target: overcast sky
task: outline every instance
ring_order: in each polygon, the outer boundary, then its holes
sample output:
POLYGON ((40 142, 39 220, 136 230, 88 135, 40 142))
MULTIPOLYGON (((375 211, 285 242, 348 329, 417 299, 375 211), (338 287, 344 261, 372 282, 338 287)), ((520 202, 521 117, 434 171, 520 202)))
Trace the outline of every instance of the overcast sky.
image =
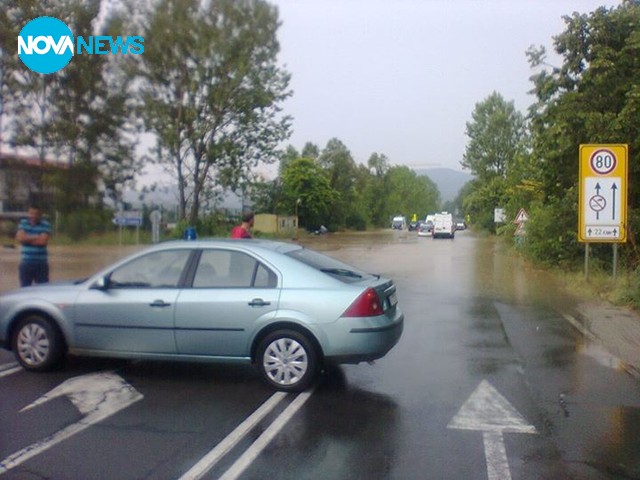
POLYGON ((281 46, 280 62, 292 76, 291 85, 294 94, 285 104, 285 111, 294 117, 293 134, 289 142, 300 151, 308 140, 323 148, 329 139, 336 137, 345 144, 357 162, 365 163, 373 152, 387 154, 391 164, 418 167, 446 167, 459 170, 467 139, 465 129, 476 104, 496 91, 524 114, 534 98, 527 93, 533 87, 529 79, 533 72, 529 67, 525 53, 530 45, 543 46, 552 51, 552 37, 564 31, 562 16, 575 12, 588 13, 601 6, 613 7, 621 3, 613 0, 269 0, 278 7, 282 25, 277 33, 281 46))

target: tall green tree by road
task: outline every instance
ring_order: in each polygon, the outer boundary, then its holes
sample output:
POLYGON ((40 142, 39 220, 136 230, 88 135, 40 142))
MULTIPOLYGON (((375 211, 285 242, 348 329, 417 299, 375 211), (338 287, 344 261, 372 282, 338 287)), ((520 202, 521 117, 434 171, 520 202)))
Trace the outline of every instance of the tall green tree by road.
POLYGON ((355 212, 354 206, 357 204, 357 193, 355 189, 357 174, 357 166, 349 150, 341 141, 336 138, 330 139, 318 158, 318 163, 324 170, 328 176, 331 188, 337 193, 334 203, 331 210, 330 218, 326 220, 330 229, 337 229, 347 226, 347 218, 355 212))
POLYGON ((365 192, 365 200, 370 222, 374 225, 380 227, 388 225, 389 217, 385 203, 383 200, 387 192, 385 184, 387 173, 390 167, 389 160, 386 155, 378 153, 373 153, 367 161, 367 165, 370 175, 365 192))
POLYGON ((273 162, 277 157, 277 146, 289 136, 289 118, 280 114, 280 105, 290 94, 288 89, 289 75, 276 64, 279 47, 276 35, 279 25, 277 9, 263 0, 159 0, 153 4, 144 28, 145 52, 141 57, 139 74, 142 81, 143 116, 146 128, 156 136, 158 157, 174 174, 178 183, 180 216, 193 222, 198 218, 201 196, 209 184, 224 183, 233 189, 249 179, 251 170, 260 162, 273 162))
POLYGON ((487 180, 496 176, 506 178, 510 164, 522 153, 523 139, 526 134, 524 116, 515 109, 513 102, 507 102, 498 92, 493 92, 490 96, 476 105, 472 115, 472 121, 466 123, 466 135, 470 138, 461 162, 462 167, 468 169, 480 180, 487 180))
POLYGON ((5 143, 8 144, 10 139, 9 121, 13 116, 13 112, 20 97, 16 97, 14 93, 18 91, 18 80, 13 72, 17 71, 20 60, 17 54, 17 48, 15 41, 22 26, 17 21, 17 16, 21 14, 14 5, 12 9, 12 2, 8 0, 0 0, 0 154, 4 151, 5 143))
POLYGON ((509 199, 507 193, 510 186, 520 180, 515 174, 524 171, 515 167, 521 165, 526 154, 526 125, 523 115, 515 109, 513 102, 508 102, 499 94, 495 92, 477 104, 472 114, 472 121, 466 124, 466 133, 469 139, 461 165, 471 171, 476 178, 468 187, 463 203, 464 212, 470 215, 476 225, 494 232, 493 213, 496 207, 505 207, 509 199))
POLYGON ((293 214, 297 211, 300 218, 300 225, 309 228, 315 228, 322 224, 326 225, 337 194, 331 187, 327 172, 313 159, 303 157, 294 160, 289 163, 283 173, 279 211, 284 213, 293 214))
POLYGON ((76 35, 86 37, 98 34, 111 34, 116 17, 108 16, 101 20, 101 0, 60 0, 56 2, 6 2, 1 17, 3 23, 9 22, 11 35, 0 35, 3 75, 3 98, 10 98, 8 114, 12 128, 3 137, 11 144, 22 149, 31 149, 42 161, 46 159, 65 160, 68 168, 52 178, 61 193, 53 206, 58 210, 68 212, 100 204, 99 191, 105 192, 113 198, 118 190, 132 180, 136 167, 130 110, 127 104, 126 81, 116 74, 117 65, 107 55, 76 55, 65 68, 53 74, 45 75, 34 73, 20 62, 11 59, 17 59, 17 31, 34 18, 47 15, 58 18, 65 22, 76 35))
POLYGON ((582 250, 577 241, 577 194, 579 145, 586 143, 621 143, 629 145, 629 214, 628 235, 630 247, 623 254, 631 255, 634 263, 640 262, 637 252, 637 232, 640 222, 640 67, 640 2, 626 0, 616 8, 600 8, 589 14, 574 14, 565 18, 566 30, 554 38, 554 50, 563 60, 559 66, 552 67, 547 63, 545 48, 532 48, 528 53, 531 66, 542 69, 533 78, 537 102, 531 107, 534 166, 544 195, 534 208, 528 243, 536 257, 545 260, 550 252, 549 261, 579 260, 582 250), (546 229, 539 229, 534 225, 546 225, 546 229), (556 240, 549 245, 548 238, 556 240))

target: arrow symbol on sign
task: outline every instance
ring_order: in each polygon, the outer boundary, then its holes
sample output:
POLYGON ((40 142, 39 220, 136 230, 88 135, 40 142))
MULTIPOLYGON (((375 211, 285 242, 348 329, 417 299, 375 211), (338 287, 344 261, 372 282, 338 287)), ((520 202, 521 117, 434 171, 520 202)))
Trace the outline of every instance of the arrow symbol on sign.
POLYGON ((616 192, 618 187, 617 186, 615 182, 612 185, 611 189, 612 191, 612 219, 616 220, 615 219, 615 215, 616 209, 615 210, 616 200, 616 192))
POLYGON ((503 432, 536 434, 537 430, 525 420, 519 412, 487 381, 483 380, 446 427, 452 429, 482 431, 483 437, 488 478, 490 480, 510 480, 511 478, 503 436, 503 432))
POLYGON ((71 378, 61 384, 31 404, 23 408, 20 412, 27 411, 60 396, 67 396, 84 417, 80 420, 33 444, 9 456, 0 463, 0 475, 31 458, 39 454, 60 442, 67 439, 94 424, 103 420, 143 398, 141 394, 119 376, 111 372, 103 372, 71 378))

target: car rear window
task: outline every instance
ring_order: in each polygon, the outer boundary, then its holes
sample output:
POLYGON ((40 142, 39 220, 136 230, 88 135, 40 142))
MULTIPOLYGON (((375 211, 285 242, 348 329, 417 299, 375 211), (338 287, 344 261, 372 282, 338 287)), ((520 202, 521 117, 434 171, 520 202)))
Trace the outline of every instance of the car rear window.
POLYGON ((351 283, 361 281, 362 279, 371 277, 372 275, 331 257, 315 251, 303 248, 295 250, 286 253, 286 255, 291 257, 305 264, 325 273, 346 283, 351 283))

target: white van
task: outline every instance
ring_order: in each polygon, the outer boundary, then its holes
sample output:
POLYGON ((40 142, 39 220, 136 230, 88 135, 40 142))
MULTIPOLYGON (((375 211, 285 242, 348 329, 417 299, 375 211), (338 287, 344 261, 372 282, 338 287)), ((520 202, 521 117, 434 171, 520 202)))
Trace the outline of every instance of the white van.
POLYGON ((452 214, 445 212, 435 214, 433 234, 433 238, 449 238, 453 239, 455 235, 455 223, 454 225, 452 214))
POLYGON ((392 227, 393 229, 402 230, 406 229, 406 217, 402 216, 394 216, 392 222, 392 227))

